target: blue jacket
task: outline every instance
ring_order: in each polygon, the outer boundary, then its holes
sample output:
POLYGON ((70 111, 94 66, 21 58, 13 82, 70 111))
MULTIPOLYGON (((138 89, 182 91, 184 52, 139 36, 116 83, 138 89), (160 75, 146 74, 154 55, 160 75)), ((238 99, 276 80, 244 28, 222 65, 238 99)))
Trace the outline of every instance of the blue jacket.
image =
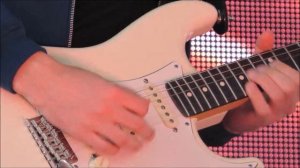
POLYGON ((16 0, 1 0, 1 87, 13 92, 12 83, 13 78, 18 69, 27 58, 37 51, 42 50, 41 45, 56 46, 67 47, 71 45, 72 37, 73 16, 74 14, 75 0, 62 0, 58 1, 48 0, 28 0, 24 1, 16 0))
MULTIPOLYGON (((1 3, 1 87, 13 92, 12 83, 14 76, 18 69, 26 60, 29 57, 37 51, 44 51, 41 45, 50 46, 71 47, 73 28, 73 24, 75 5, 75 0, 28 0, 24 1, 20 0, 2 0, 1 3)), ((205 129, 199 132, 205 143, 216 146, 222 145, 236 135, 230 133, 225 130, 221 123, 205 129)))

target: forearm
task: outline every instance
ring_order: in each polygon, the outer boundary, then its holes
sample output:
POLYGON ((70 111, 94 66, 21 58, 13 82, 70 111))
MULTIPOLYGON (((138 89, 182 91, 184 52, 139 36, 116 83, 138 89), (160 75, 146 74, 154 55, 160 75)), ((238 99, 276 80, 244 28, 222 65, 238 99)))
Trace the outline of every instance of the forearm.
POLYGON ((17 19, 5 6, 1 0, 1 86, 7 90, 14 92, 12 88, 12 82, 15 75, 21 65, 32 55, 38 51, 43 51, 44 49, 37 44, 26 36, 25 30, 22 22, 17 19))

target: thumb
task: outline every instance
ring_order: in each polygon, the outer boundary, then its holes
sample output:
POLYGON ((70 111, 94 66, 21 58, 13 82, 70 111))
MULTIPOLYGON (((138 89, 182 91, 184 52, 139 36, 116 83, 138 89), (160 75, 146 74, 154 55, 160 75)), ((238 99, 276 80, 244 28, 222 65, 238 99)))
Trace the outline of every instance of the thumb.
POLYGON ((273 48, 275 40, 275 36, 273 32, 271 30, 267 30, 265 31, 260 35, 259 36, 257 39, 255 49, 255 53, 259 53, 264 51, 271 50, 273 48))

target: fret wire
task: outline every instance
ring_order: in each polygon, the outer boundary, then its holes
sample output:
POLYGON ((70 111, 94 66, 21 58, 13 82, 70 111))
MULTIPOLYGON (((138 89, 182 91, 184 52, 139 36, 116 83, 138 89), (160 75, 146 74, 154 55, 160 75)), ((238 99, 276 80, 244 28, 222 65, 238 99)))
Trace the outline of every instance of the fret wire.
POLYGON ((226 65, 227 67, 232 74, 235 79, 240 87, 245 96, 246 96, 246 94, 243 88, 240 83, 231 69, 228 65, 227 63, 226 65))
MULTIPOLYGON (((272 52, 275 50, 271 50, 273 51, 269 51, 274 55, 274 57, 278 60, 277 56, 280 56, 284 54, 278 54, 276 57, 275 53, 272 52)), ((299 49, 295 49, 291 51, 300 51, 300 47, 299 49)), ((228 68, 230 72, 233 74, 231 69, 229 68, 228 68)), ((228 65, 226 64, 221 65, 223 66, 227 66, 228 67, 228 65)), ((195 82, 196 81, 193 77, 193 82, 195 82)), ((144 91, 142 90, 138 91, 136 92, 139 92, 144 91)), ((233 75, 235 79, 236 79, 235 75, 233 75)), ((299 57, 297 56, 299 55, 295 56, 295 57, 299 57)), ((246 58, 250 58, 252 57, 248 57, 246 58)), ((162 84, 160 85, 164 85, 166 84, 162 84)), ((202 90, 200 89, 199 89, 200 91, 202 90)), ((293 45, 292 43, 291 45, 293 45)), ((298 43, 297 45, 299 45, 298 43)), ((253 56, 255 56, 254 54, 253 56)), ((197 87, 199 87, 198 85, 197 87)), ((239 85, 239 82, 238 83, 239 85)))
MULTIPOLYGON (((232 71, 230 67, 228 67, 228 64, 224 64, 225 67, 226 65, 229 70, 229 72, 231 72, 232 75, 233 73, 233 77, 238 81, 236 77, 232 71)), ((242 88, 240 84, 241 83, 237 82, 241 88, 242 88)), ((242 90, 245 95, 245 91, 244 93, 243 88, 242 90)), ((193 79, 193 80, 197 81, 194 79, 193 79)), ((228 71, 224 71, 227 72, 228 72, 228 71)), ((240 73, 243 74, 245 73, 240 73)), ((201 85, 204 86, 206 85, 201 85)), ((280 55, 282 55, 281 53, 280 55)), ((236 67, 235 69, 237 69, 236 67)), ((239 75, 238 73, 237 75, 239 75)), ((197 86, 198 88, 198 85, 197 86)), ((194 88, 193 87, 193 89, 194 89, 194 88)), ((201 90, 201 89, 200 88, 200 90, 201 90)))
POLYGON ((273 54, 269 52, 264 52, 266 53, 261 54, 262 58, 265 60, 268 65, 274 61, 272 57, 273 57, 273 54))
POLYGON ((185 91, 183 90, 181 86, 176 79, 175 82, 179 87, 182 92, 182 93, 187 100, 190 105, 191 106, 194 113, 194 114, 198 114, 197 113, 190 100, 186 95, 185 91))
POLYGON ((263 63, 259 57, 260 56, 256 56, 254 57, 250 57, 249 59, 253 64, 255 67, 255 68, 262 64, 263 64, 263 63))
POLYGON ((215 99, 218 106, 220 105, 219 101, 217 100, 215 96, 210 87, 204 79, 202 75, 201 74, 201 73, 198 74, 204 82, 205 84, 208 88, 214 99, 215 99))
POLYGON ((225 96, 223 92, 217 83, 217 82, 213 76, 212 75, 210 71, 208 69, 207 73, 208 72, 210 76, 213 80, 217 86, 217 87, 221 93, 226 102, 227 104, 228 102, 228 100, 225 96))
POLYGON ((253 68, 254 70, 256 68, 252 62, 249 58, 250 57, 245 58, 248 60, 253 68))
POLYGON ((287 47, 283 47, 284 49, 287 53, 294 64, 299 71, 300 71, 299 67, 298 66, 291 55, 290 56, 290 52, 285 48, 287 47))
POLYGON ((230 85, 227 80, 224 76, 222 72, 220 71, 218 67, 216 67, 216 68, 224 80, 231 91, 235 99, 237 100, 237 97, 235 93, 230 85))
MULTIPOLYGON (((198 97, 197 99, 196 95, 193 90, 189 85, 187 81, 186 81, 184 77, 183 80, 185 82, 189 89, 192 93, 194 97, 196 100, 196 101, 200 107, 203 112, 204 110, 204 109, 201 104, 198 100, 198 97)), ((188 76, 190 76, 189 74, 188 76)))
POLYGON ((199 89, 199 86, 196 81, 192 75, 190 75, 193 81, 202 95, 204 98, 210 109, 211 109, 211 105, 207 99, 207 98, 203 92, 202 91, 200 87, 199 89))
MULTIPOLYGON (((169 81, 169 85, 175 94, 181 104, 184 109, 184 110, 188 117, 189 116, 191 115, 189 114, 187 109, 186 108, 184 104, 178 95, 176 91, 173 87, 172 84, 171 85, 169 81)), ((171 95, 169 96, 173 96, 175 95, 171 95)))
MULTIPOLYGON (((277 56, 274 55, 275 53, 272 52, 272 53, 276 59, 278 60, 277 56)), ((291 50, 294 51, 298 51, 299 50, 300 52, 300 47, 299 49, 291 50)), ((226 66, 226 64, 224 64, 219 67, 223 66, 226 66)), ((280 56, 284 54, 282 54, 277 55, 280 56)), ((245 58, 248 59, 252 57, 250 57, 245 58)), ((252 63, 251 60, 250 62, 252 63)), ((255 56, 254 54, 253 56, 255 56)), ((296 55, 295 57, 297 57, 296 55)), ((257 63, 256 61, 255 63, 257 63)), ((196 74, 196 73, 195 72, 195 74, 196 74)))
POLYGON ((244 74, 247 79, 248 79, 248 78, 245 71, 244 70, 238 61, 236 62, 244 74))
POLYGON ((274 52, 273 49, 271 52, 273 56, 274 56, 277 61, 280 61, 277 56, 274 52))
POLYGON ((261 54, 258 53, 257 55, 258 55, 261 60, 262 60, 265 65, 267 65, 267 64, 263 58, 262 58, 261 54))
MULTIPOLYGON (((208 99, 207 101, 205 96, 203 96, 209 107, 211 110, 211 106, 208 102, 208 99)), ((197 87, 191 89, 198 89, 201 93, 202 96, 204 94, 200 91, 202 90, 197 87)), ((167 90, 160 90, 160 92, 171 90, 169 89, 165 89, 167 90)), ((152 95, 144 95, 145 97, 150 96, 152 95)), ((169 96, 173 96, 176 94, 173 94, 169 96)), ((234 76, 233 76, 229 78, 234 78, 234 76)), ((207 86, 205 85, 200 85, 203 86, 207 86)), ((174 90, 171 89, 173 92, 174 90)), ((136 93, 138 93, 137 91, 136 93)), ((182 93, 181 91, 180 93, 182 93)))
MULTIPOLYGON (((233 75, 236 80, 237 78, 236 77, 230 68, 228 68, 229 70, 233 75)), ((228 67, 228 64, 225 64, 223 65, 228 67)), ((237 83, 241 86, 239 82, 237 83)), ((206 85, 201 85, 204 86, 206 85)), ((237 69, 236 67, 235 69, 237 69)), ((228 72, 227 70, 226 72, 228 72)), ((243 74, 242 72, 241 74, 243 74)), ((238 73, 237 75, 239 75, 238 73)), ((282 55, 282 54, 281 53, 281 55, 282 55)), ((196 80, 195 79, 195 81, 196 81, 196 80)), ((243 90, 242 89, 242 91, 243 91, 243 90)), ((244 91, 244 93, 245 93, 245 92, 244 91)))

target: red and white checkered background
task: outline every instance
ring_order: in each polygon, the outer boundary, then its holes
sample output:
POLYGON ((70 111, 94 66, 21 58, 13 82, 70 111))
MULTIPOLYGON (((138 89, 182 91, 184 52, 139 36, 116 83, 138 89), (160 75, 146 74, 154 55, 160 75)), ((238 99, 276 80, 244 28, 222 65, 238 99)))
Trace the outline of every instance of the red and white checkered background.
MULTIPOLYGON (((240 1, 234 0, 227 0, 226 2, 229 16, 235 19, 229 22, 229 31, 225 34, 221 36, 212 31, 192 39, 191 43, 190 60, 193 66, 199 71, 250 56, 253 51, 257 36, 265 30, 270 29, 276 34, 275 47, 283 46, 300 40, 300 0, 244 0, 240 1)), ((300 104, 299 102, 294 113, 286 117, 282 121, 261 129, 255 132, 246 133, 242 136, 235 138, 223 147, 212 147, 211 149, 222 156, 235 158, 236 157, 249 157, 253 156, 261 159, 267 168, 300 168, 300 104)))

